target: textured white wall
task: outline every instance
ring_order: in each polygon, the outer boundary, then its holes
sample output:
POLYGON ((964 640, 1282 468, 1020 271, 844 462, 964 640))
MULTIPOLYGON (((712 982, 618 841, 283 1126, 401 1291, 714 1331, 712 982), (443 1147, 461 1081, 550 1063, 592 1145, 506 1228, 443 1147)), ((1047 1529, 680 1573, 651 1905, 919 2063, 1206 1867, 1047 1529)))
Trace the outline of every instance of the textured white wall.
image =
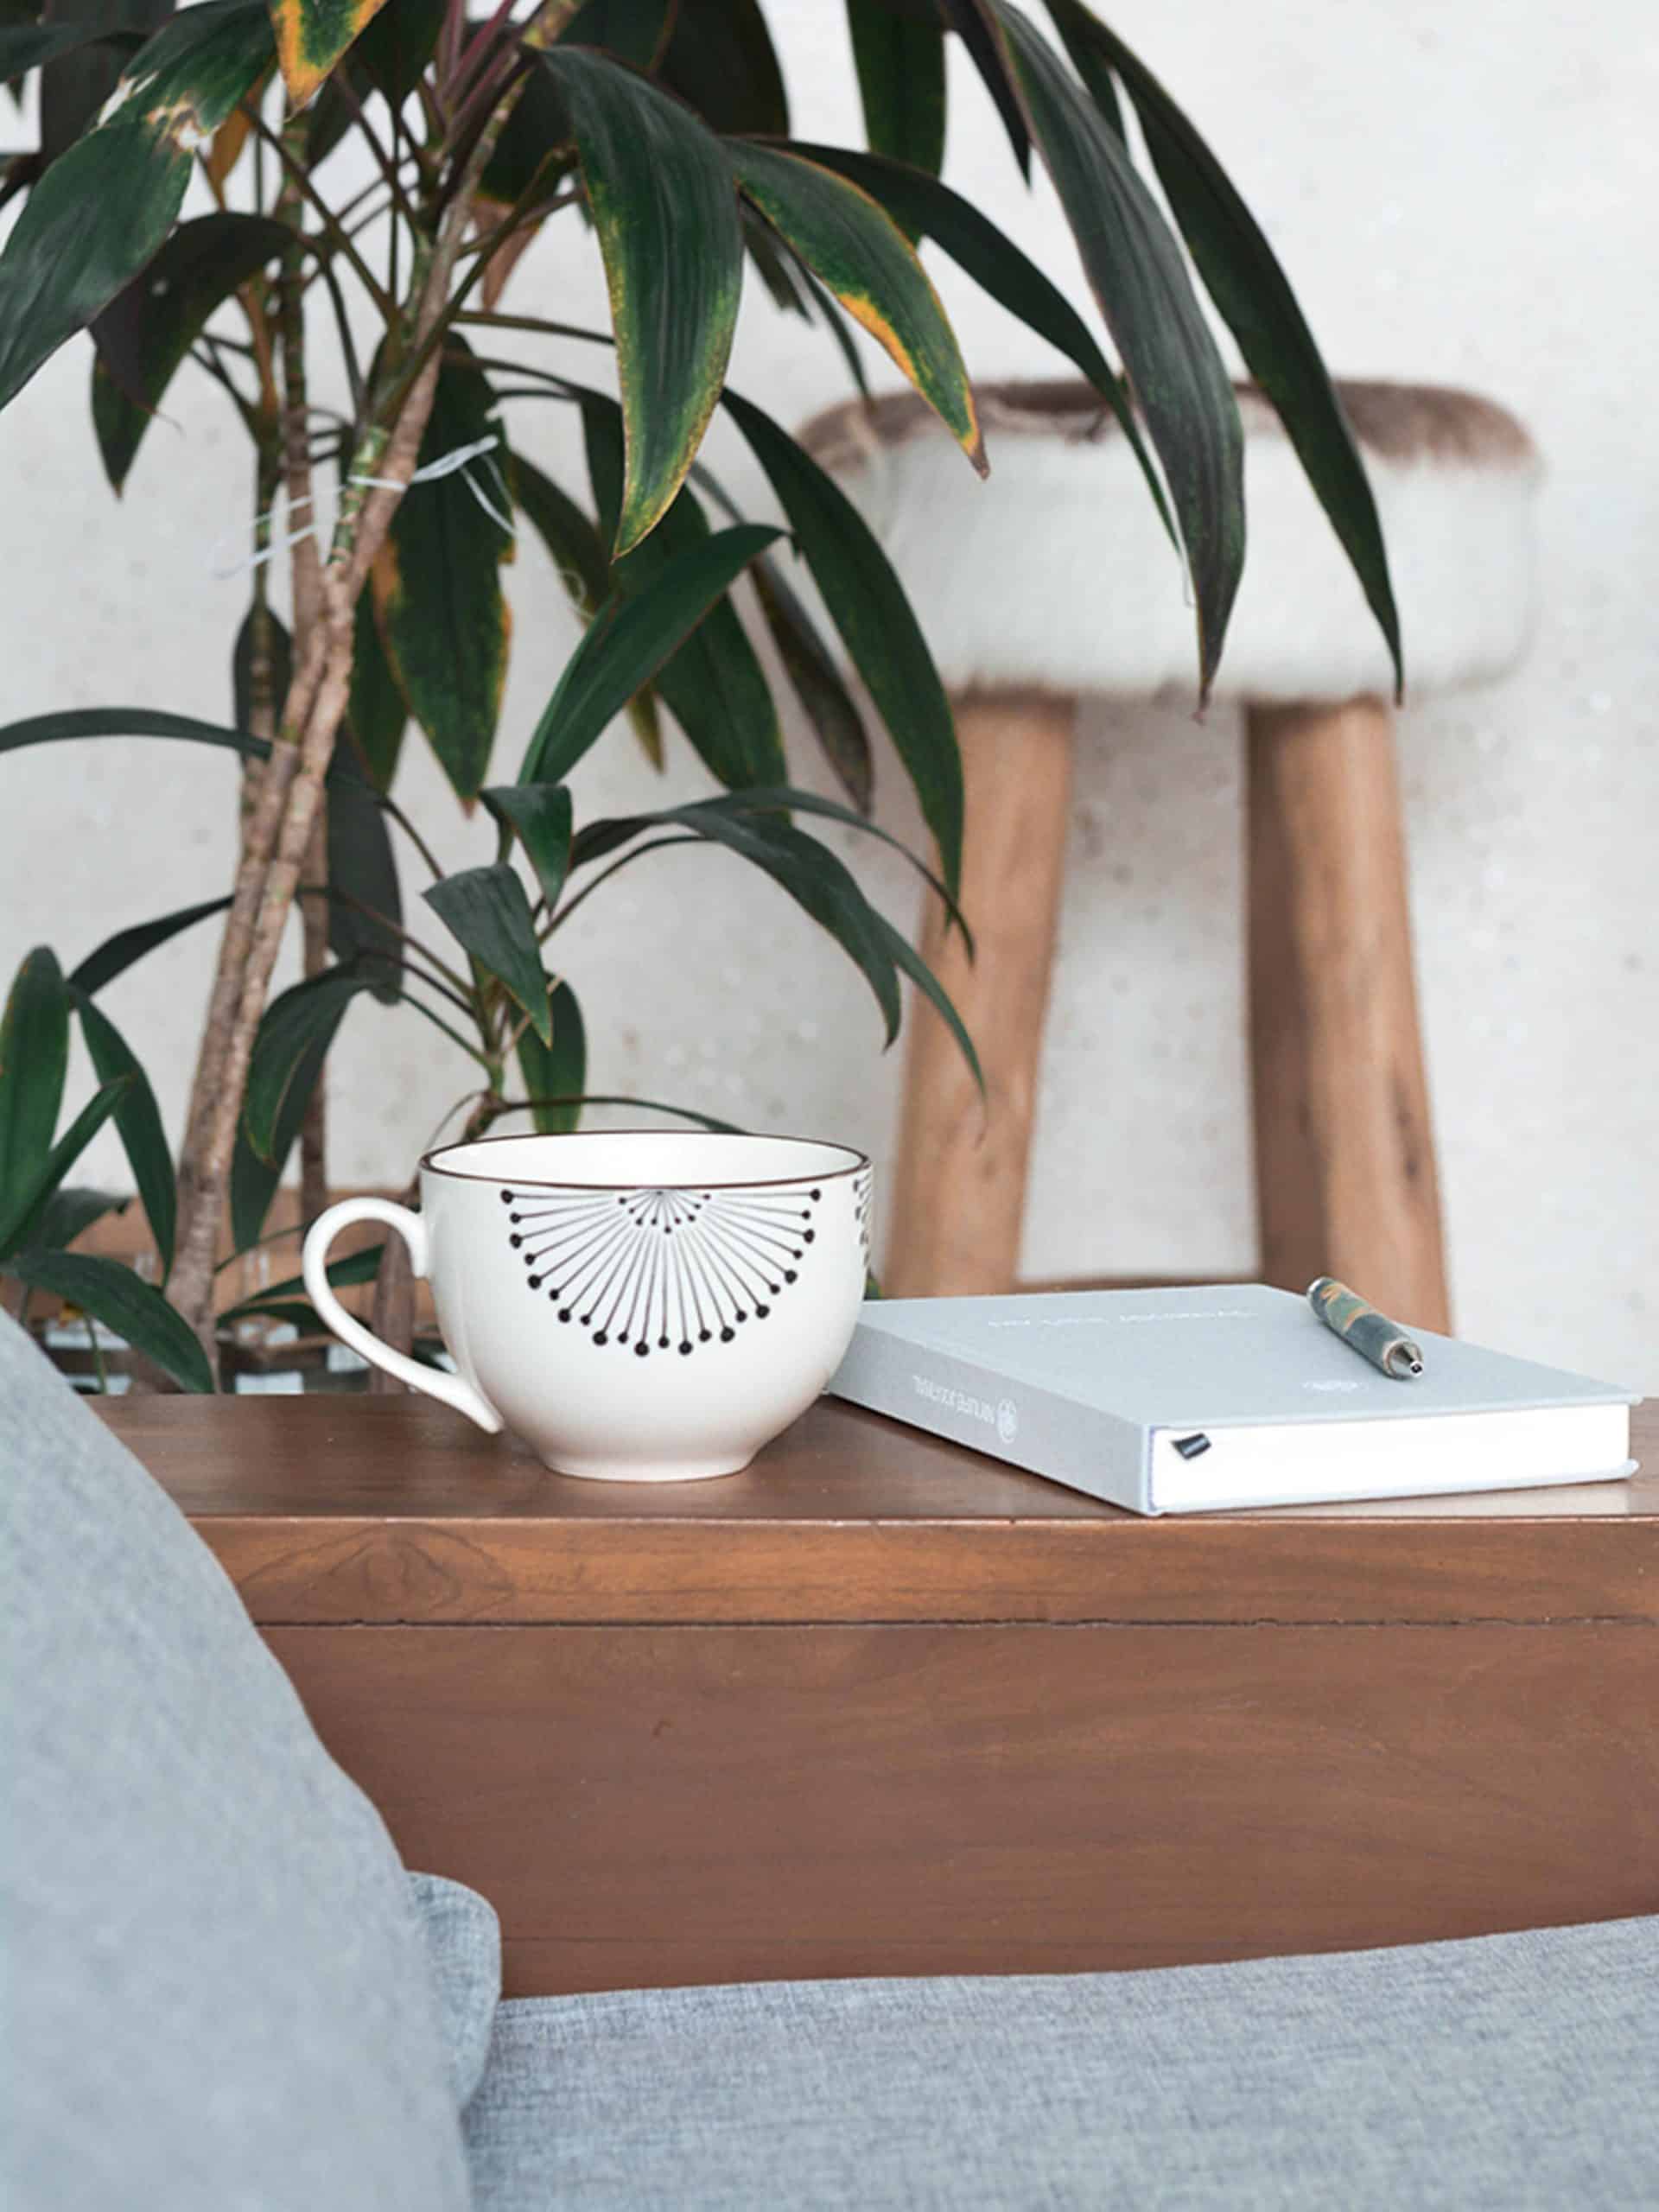
MULTIPOLYGON (((1263 219, 1339 372, 1461 382, 1493 392, 1529 421, 1545 452, 1543 627, 1529 667, 1503 689, 1415 708, 1402 721, 1421 969, 1459 1325, 1485 1340, 1659 1388, 1659 1173, 1651 1131, 1659 1084, 1658 651, 1650 595, 1659 562, 1659 477, 1649 390, 1658 340, 1658 25, 1643 0, 1525 11, 1524 36, 1500 0, 1121 1, 1112 17, 1192 109, 1263 219)), ((1253 1263, 1241 993, 1238 732, 1224 716, 1098 715, 1085 731, 1071 874, 1026 1257, 1030 1274, 1240 1271, 1253 1263)), ((86 418, 85 341, 59 357, 0 421, 6 585, 0 595, 0 715, 125 700, 223 716, 229 647, 246 594, 209 575, 209 549, 245 512, 245 452, 215 393, 181 383, 119 505, 103 488, 86 418)), ((623 877, 574 935, 569 963, 590 1020, 594 1087, 671 1097, 756 1125, 842 1135, 888 1154, 898 1073, 861 983, 775 893, 717 855, 671 852, 623 877)), ((0 961, 46 937, 71 961, 124 923, 212 894, 228 880, 234 798, 226 761, 186 747, 123 741, 0 761, 0 961)), ((340 1179, 397 1180, 466 1083, 465 1065, 418 1022, 365 1007, 336 1058, 334 1126, 340 1179)), ((957 71, 949 174, 1079 296, 1074 257, 1045 186, 1024 194, 977 83, 957 71)), ((161 1075, 164 1111, 177 1126, 212 950, 204 932, 173 946, 110 991, 110 1010, 161 1075)), ((772 0, 802 136, 854 134, 857 108, 839 9, 823 0, 772 0)), ((790 419, 843 395, 834 352, 757 301, 746 312, 733 378, 790 419)), ((510 582, 519 618, 500 754, 512 761, 574 634, 540 550, 525 545, 510 582)), ((938 277, 977 374, 1052 373, 1061 364, 944 269, 938 277)), ((575 321, 603 313, 590 249, 569 225, 515 280, 522 304, 575 321)), ((400 794, 454 864, 488 857, 486 830, 461 821, 428 763, 413 753, 400 794)), ((579 805, 588 813, 649 801, 658 788, 619 731, 578 775, 579 805)), ((521 408, 518 436, 540 462, 582 480, 563 410, 521 408)), ((899 862, 859 863, 889 910, 907 918, 912 899, 899 862)), ((914 819, 884 760, 882 819, 905 831, 914 819)), ((690 796, 701 771, 677 741, 669 789, 690 796)), ((716 436, 734 486, 760 497, 742 455, 716 436)), ((804 779, 822 781, 798 730, 791 745, 804 779)))

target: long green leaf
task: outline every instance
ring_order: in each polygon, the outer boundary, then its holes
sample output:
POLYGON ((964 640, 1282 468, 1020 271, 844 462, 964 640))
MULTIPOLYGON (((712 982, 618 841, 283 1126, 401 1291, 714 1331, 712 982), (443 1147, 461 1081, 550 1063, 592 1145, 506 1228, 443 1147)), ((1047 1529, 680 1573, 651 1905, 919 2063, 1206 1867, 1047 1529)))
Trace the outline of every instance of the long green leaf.
POLYGON ((810 324, 812 318, 811 308, 800 282, 795 260, 779 237, 753 210, 747 206, 740 210, 740 219, 747 252, 776 306, 810 324))
POLYGON ((447 0, 393 0, 393 3, 383 6, 358 36, 352 58, 353 68, 361 67, 378 90, 399 107, 410 99, 431 60, 446 13, 447 0))
MULTIPOLYGON (((222 1310, 219 1318, 222 1324, 268 1310, 273 1302, 293 1301, 302 1296, 304 1287, 302 1274, 277 1281, 222 1310)), ((362 1284, 375 1280, 385 1247, 381 1243, 327 1264, 326 1279, 335 1287, 362 1284)))
POLYGON ((99 1220, 113 1212, 124 1212, 131 1201, 130 1196, 86 1186, 63 1185, 51 1194, 41 1212, 38 1224, 38 1243, 42 1249, 66 1249, 99 1220))
POLYGON ((132 707, 65 710, 28 718, 0 728, 0 753, 49 742, 110 736, 161 736, 178 738, 235 751, 245 758, 265 759, 270 747, 264 741, 241 732, 159 710, 132 707))
POLYGON ((67 1300, 109 1327, 168 1373, 188 1390, 210 1394, 215 1387, 212 1370, 203 1349, 184 1319, 156 1289, 141 1281, 130 1268, 114 1261, 90 1255, 32 1251, 8 1259, 5 1269, 24 1282, 67 1300))
POLYGON ((550 912, 556 909, 569 865, 572 836, 572 801, 566 785, 537 785, 488 787, 481 795, 493 814, 515 833, 532 866, 550 912))
POLYGON ((148 1077, 120 1033, 83 989, 73 994, 84 1040, 100 1084, 125 1085, 114 1107, 114 1120, 154 1236, 164 1279, 172 1265, 176 1218, 176 1192, 173 1164, 156 1097, 148 1077))
POLYGON ((878 936, 893 960, 929 1000, 944 1020, 982 1095, 985 1087, 982 1070, 972 1039, 952 1001, 933 973, 907 940, 879 911, 872 910, 878 936))
POLYGON ((95 994, 143 957, 202 919, 226 911, 232 902, 230 895, 207 901, 117 933, 89 954, 68 976, 71 988, 88 995, 95 994))
POLYGON ((59 963, 49 947, 38 947, 26 957, 14 976, 0 1024, 0 1211, 13 1213, 26 1193, 34 1194, 49 1155, 62 1099, 68 1052, 68 1001, 59 963))
POLYGON ((892 955, 880 937, 880 917, 846 866, 821 842, 777 817, 739 818, 712 810, 701 815, 695 807, 681 810, 704 836, 726 847, 764 871, 842 946, 865 976, 882 1011, 887 1043, 896 1037, 900 1020, 900 1002, 892 955))
POLYGON ((519 1039, 518 1056, 535 1128, 542 1134, 564 1134, 578 1127, 586 1079, 586 1031, 577 1001, 568 982, 561 981, 550 990, 549 1001, 552 1041, 546 1045, 531 1031, 519 1039))
MULTIPOLYGON (((847 0, 847 10, 868 145, 872 150, 937 175, 942 165, 945 137, 945 80, 943 32, 938 23, 895 13, 883 0, 847 0)), ((914 238, 916 232, 900 217, 900 225, 914 238)))
POLYGON ((302 1081, 321 1047, 330 1045, 352 998, 368 986, 362 976, 334 967, 289 988, 270 1002, 262 1020, 251 1058, 243 1120, 248 1139, 257 1156, 269 1164, 283 1151, 282 1137, 290 1128, 296 1133, 308 1093, 302 1081))
POLYGON ((409 718, 409 710, 387 658, 381 638, 371 588, 359 594, 353 617, 353 653, 346 716, 349 733, 360 764, 376 789, 384 794, 391 791, 409 718))
POLYGON ((963 830, 963 772, 950 705, 917 620, 887 556, 852 503, 815 461, 764 411, 728 390, 723 401, 772 484, 828 611, 890 733, 940 851, 942 874, 954 894, 958 886, 963 830))
POLYGON ((1198 617, 1200 696, 1207 696, 1220 656, 1244 557, 1243 435, 1231 383, 1192 287, 1177 242, 1130 162, 1122 138, 1065 69, 1058 57, 1016 7, 998 0, 1035 137, 1077 240, 1087 275, 1113 335, 1169 485, 1191 570, 1198 617))
MULTIPOLYGON (((126 706, 113 708, 66 710, 29 718, 0 728, 0 753, 41 744, 104 737, 168 737, 237 753, 245 759, 265 760, 271 750, 267 742, 247 733, 161 710, 126 706)), ((328 772, 328 784, 362 780, 350 765, 337 758, 328 772)))
POLYGON ((262 1158, 249 1141, 245 1116, 238 1124, 231 1174, 231 1214, 233 1249, 239 1254, 261 1240, 270 1207, 278 1188, 309 1103, 321 1078, 334 1032, 324 1028, 301 1053, 283 1101, 268 1159, 262 1158))
POLYGON ((637 598, 614 597, 592 624, 572 656, 531 741, 518 781, 561 783, 635 691, 653 677, 749 563, 779 536, 776 530, 753 525, 723 531, 678 559, 637 598))
POLYGON ((817 143, 795 143, 790 149, 822 168, 835 170, 870 195, 915 239, 931 239, 992 297, 1062 353, 1109 400, 1122 387, 1083 319, 1058 288, 976 206, 936 177, 879 155, 817 143))
POLYGON ((327 795, 326 837, 329 893, 328 943, 336 960, 365 979, 376 997, 387 1005, 397 1001, 403 966, 401 890, 385 814, 367 785, 340 782, 327 795))
POLYGON ((641 73, 650 71, 665 45, 676 0, 585 0, 561 35, 567 44, 600 49, 641 73))
POLYGON ((598 526, 566 493, 520 454, 514 453, 511 467, 515 504, 543 540, 558 573, 561 582, 584 621, 590 620, 611 592, 609 564, 598 526))
POLYGON ((212 315, 243 283, 277 255, 290 233, 283 224, 251 215, 219 210, 182 225, 170 235, 149 264, 97 317, 91 328, 99 352, 92 378, 92 417, 106 474, 117 493, 122 490, 145 430, 161 404, 169 382, 212 315))
POLYGON ((578 857, 587 861, 652 827, 674 826, 725 848, 763 870, 837 941, 866 976, 882 1011, 889 1044, 896 1035, 900 1016, 900 999, 893 953, 877 927, 879 918, 846 866, 826 847, 775 813, 748 813, 729 799, 696 803, 588 826, 578 843, 578 857))
POLYGON ((500 981, 545 1044, 552 1041, 547 987, 528 898, 519 877, 509 865, 497 864, 461 871, 429 887, 423 895, 472 959, 500 981))
POLYGON ((758 788, 700 803, 707 808, 738 813, 769 814, 781 810, 791 814, 806 813, 833 820, 888 846, 907 861, 944 906, 949 921, 961 933, 970 959, 975 952, 969 927, 949 887, 908 845, 876 823, 830 798, 802 788, 785 785, 774 790, 758 788))
MULTIPOLYGON (((710 773, 729 788, 779 780, 785 772, 782 737, 777 711, 764 671, 728 596, 720 599, 660 671, 657 687, 710 773)), ((648 539, 614 567, 613 585, 624 596, 636 596, 681 558, 704 544, 711 533, 702 507, 689 485, 683 486, 648 539)), ((613 528, 621 499, 623 454, 620 413, 615 403, 601 394, 585 391, 582 404, 590 480, 601 522, 613 528)))
POLYGON ((861 715, 815 624, 776 560, 768 555, 753 565, 753 580, 760 605, 785 672, 830 766, 861 814, 868 812, 874 799, 874 770, 869 742, 861 715))
MULTIPOLYGON (((108 25, 99 16, 60 16, 52 22, 0 25, 0 83, 13 84, 33 70, 53 61, 57 57, 106 40, 108 25)), ((118 60, 111 72, 111 83, 120 67, 118 60)))
POLYGON ((480 188, 480 200, 504 213, 523 198, 529 207, 542 197, 551 197, 574 168, 569 120, 556 83, 550 73, 534 68, 526 78, 487 165, 480 188))
POLYGON ((722 385, 734 334, 741 277, 741 244, 733 177, 719 142, 677 102, 645 80, 596 55, 556 49, 543 57, 568 106, 607 272, 626 432, 627 468, 616 550, 626 553, 644 537, 670 505, 694 457, 722 385))
POLYGON ((46 1205, 122 1099, 130 1078, 124 1078, 102 1087, 79 1113, 39 1168, 32 1185, 10 1188, 0 1200, 0 1259, 31 1240, 46 1205))
POLYGON ((944 883, 906 844, 877 824, 837 802, 796 786, 784 786, 728 794, 682 807, 652 810, 624 817, 597 818, 585 823, 573 842, 571 867, 577 869, 602 860, 647 830, 670 826, 690 827, 701 835, 709 834, 704 825, 710 820, 739 821, 750 817, 777 819, 804 812, 833 820, 888 845, 912 866, 944 905, 950 922, 960 931, 971 958, 974 944, 965 919, 944 883))
POLYGON ((134 53, 174 13, 173 0, 53 0, 48 13, 53 24, 79 30, 86 40, 48 61, 42 70, 39 91, 41 146, 44 166, 49 167, 92 125, 117 86, 123 69, 134 53))
POLYGON ((1283 270, 1250 212, 1204 139, 1157 79, 1122 41, 1077 0, 1048 0, 1063 39, 1079 67, 1091 53, 1120 75, 1140 116, 1149 154, 1203 282, 1236 340, 1246 363, 1274 408, 1352 565, 1389 648, 1399 688, 1404 681, 1400 627, 1376 505, 1360 454, 1323 359, 1283 270))
MULTIPOLYGON (((506 671, 510 616, 500 583, 499 565, 512 552, 512 537, 481 504, 461 471, 412 487, 399 503, 372 575, 376 618, 399 691, 424 729, 451 785, 462 800, 474 799, 487 772, 506 671)), ((489 384, 475 364, 448 358, 460 350, 451 340, 421 448, 422 467, 502 431, 489 384)), ((500 506, 503 494, 492 488, 492 503, 500 506)))
POLYGON ((870 154, 807 143, 793 149, 806 157, 847 177, 874 197, 913 238, 931 239, 988 295, 1071 360, 1105 399, 1133 449, 1172 542, 1179 544, 1163 487, 1121 378, 1113 372, 1080 315, 1050 279, 974 205, 935 178, 870 154))
POLYGON ((153 257, 174 223, 188 181, 194 149, 222 123, 270 58, 270 31, 262 10, 249 0, 205 0, 168 24, 133 58, 103 122, 54 162, 33 194, 0 251, 0 406, 4 406, 65 340, 92 321, 153 257))
POLYGON ((677 0, 671 36, 658 69, 661 81, 702 117, 710 129, 721 133, 787 137, 791 124, 785 83, 759 0, 677 0))
POLYGON ((1013 83, 1006 44, 989 0, 939 0, 940 12, 946 22, 962 39, 999 112, 1022 177, 1029 182, 1030 141, 1026 118, 1013 83))
POLYGON ((279 715, 291 680, 293 662, 291 637, 285 625, 270 607, 256 601, 251 604, 234 640, 232 667, 232 721, 238 730, 250 728, 256 711, 256 654, 261 626, 264 632, 264 649, 268 664, 263 682, 270 711, 279 715))
MULTIPOLYGON (((603 543, 594 522, 562 488, 517 454, 512 460, 513 495, 519 512, 542 539, 564 589, 585 626, 610 594, 613 580, 603 543)), ((664 766, 664 751, 654 690, 646 686, 629 700, 626 711, 645 755, 657 769, 664 766)), ((619 416, 615 403, 606 401, 619 416)))
POLYGON ((270 12, 282 70, 293 108, 301 110, 313 99, 335 64, 384 5, 387 0, 270 0, 270 12))
POLYGON ((878 340, 944 421, 982 474, 987 467, 973 396, 954 333, 930 280, 902 231, 875 200, 846 178, 780 149, 733 143, 730 156, 745 194, 862 326, 878 340))
POLYGON ((792 256, 808 297, 839 351, 851 382, 861 397, 868 401, 871 392, 863 358, 855 333, 836 299, 798 257, 792 256))

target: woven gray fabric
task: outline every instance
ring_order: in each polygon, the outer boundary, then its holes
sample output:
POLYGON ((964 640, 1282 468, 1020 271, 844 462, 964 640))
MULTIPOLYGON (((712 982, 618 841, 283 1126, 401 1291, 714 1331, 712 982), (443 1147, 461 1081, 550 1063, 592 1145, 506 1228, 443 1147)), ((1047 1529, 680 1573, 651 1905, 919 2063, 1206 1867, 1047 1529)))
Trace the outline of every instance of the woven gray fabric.
POLYGON ((0 1819, 0 2203, 19 2212, 462 2212, 469 2195, 421 1927, 404 1874, 378 1814, 322 1751, 285 1675, 260 1643, 228 1581, 164 1495, 4 1317, 0 1316, 0 1713, 5 1782, 0 1819))
POLYGON ((477 1891, 443 1878, 415 1872, 407 1878, 426 1938, 429 1967, 438 2005, 451 2094, 459 2112, 477 2089, 486 2063, 501 1986, 500 1925, 495 1911, 477 1891))
POLYGON ((780 1984, 513 2001, 500 2007, 488 2073, 465 2119, 478 2212, 542 2212, 610 2206, 640 2212, 1070 2212, 1072 2207, 1140 2212, 1614 2212, 1659 2205, 1659 1919, 1409 1948, 1109 1975, 780 1984))

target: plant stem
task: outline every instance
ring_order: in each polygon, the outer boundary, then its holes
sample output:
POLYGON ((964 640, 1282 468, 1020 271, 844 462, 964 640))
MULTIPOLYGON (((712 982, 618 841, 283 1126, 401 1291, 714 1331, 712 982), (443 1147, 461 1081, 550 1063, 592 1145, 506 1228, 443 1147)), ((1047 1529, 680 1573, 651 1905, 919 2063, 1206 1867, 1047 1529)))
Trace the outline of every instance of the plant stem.
MULTIPOLYGON (((371 124, 364 107, 350 83, 347 73, 343 69, 336 72, 334 80, 390 190, 392 207, 408 220, 413 221, 413 212, 404 192, 399 175, 395 151, 389 152, 371 124)), ((396 298, 395 275, 386 294, 389 299, 396 298)), ((396 145, 397 119, 394 113, 394 149, 396 145)))
POLYGON ((602 883, 625 866, 647 853, 673 846, 706 842, 690 833, 667 836, 650 840, 625 852, 604 868, 552 917, 539 936, 542 943, 570 918, 602 883))
MULTIPOLYGON (((303 273, 304 231, 298 169, 305 153, 306 125, 300 118, 290 118, 283 130, 284 174, 277 200, 277 218, 289 227, 290 240, 283 255, 278 284, 279 334, 283 381, 281 423, 289 516, 315 520, 314 478, 310 456, 303 273)), ((320 1076, 307 1107, 300 1136, 301 1211, 310 1218, 327 1204, 326 1076, 320 1076)), ((290 550, 296 658, 304 654, 320 624, 321 611, 321 563, 315 535, 301 538, 290 550)), ((326 899, 302 908, 303 974, 308 979, 321 974, 327 959, 327 911, 326 899)), ((326 797, 320 796, 308 846, 307 872, 313 883, 326 887, 327 875, 326 797)), ((346 346, 351 343, 336 286, 333 292, 346 346)), ((354 385, 358 383, 354 355, 347 355, 354 385)))
POLYGON ((89 1314, 86 1318, 99 1395, 109 1395, 109 1381, 105 1357, 97 1321, 89 1314))
POLYGON ((458 56, 454 68, 453 83, 445 88, 452 100, 465 88, 467 81, 497 39, 511 15, 513 0, 499 0, 494 14, 477 29, 458 56))
MULTIPOLYGON (((278 702, 276 696, 275 623, 269 605, 269 563, 257 559, 252 572, 253 594, 249 671, 248 724, 250 734, 272 744, 275 741, 278 702)), ((256 556, 269 550, 272 513, 283 469, 274 410, 256 446, 253 537, 256 556)), ((251 758, 244 762, 241 787, 240 845, 245 849, 260 787, 262 763, 251 758)))
POLYGON ((471 1018, 475 1011, 472 999, 465 995, 467 988, 465 979, 444 963, 419 939, 377 908, 348 893, 308 882, 301 886, 296 895, 302 902, 321 899, 326 903, 331 899, 359 913, 397 938, 408 950, 420 955, 429 965, 431 971, 419 978, 471 1018))
POLYGON ((353 421, 361 420, 365 397, 365 385, 342 291, 331 261, 325 259, 318 264, 333 308, 351 398, 353 421))
POLYGON ((453 319, 460 324, 519 331, 564 338, 607 346, 615 344, 611 334, 536 317, 476 309, 459 311, 453 319))
POLYGON ((471 1044, 423 1001, 416 998, 405 989, 400 993, 400 1002, 410 1006, 423 1014, 463 1052, 487 1072, 491 1072, 491 1065, 485 1053, 471 1044))
POLYGON ((343 252, 385 319, 390 323, 395 317, 397 308, 355 247, 351 235, 319 194, 308 174, 302 143, 296 151, 289 143, 304 118, 290 118, 279 136, 251 109, 256 132, 276 150, 284 171, 284 188, 278 196, 278 211, 288 188, 292 185, 309 203, 321 221, 323 233, 336 250, 343 252))
MULTIPOLYGON (((212 1355, 213 1259, 251 1053, 286 921, 301 877, 349 691, 355 602, 415 467, 436 387, 444 308, 480 180, 517 97, 509 91, 484 124, 432 239, 418 236, 405 308, 386 302, 393 342, 407 330, 422 356, 392 375, 389 389, 371 394, 366 423, 348 467, 328 556, 321 567, 321 616, 296 652, 295 673, 250 831, 225 928, 195 1075, 178 1179, 179 1224, 171 1289, 175 1303, 212 1355), (371 476, 381 480, 371 486, 349 480, 371 476)), ((579 0, 544 0, 525 36, 534 45, 554 37, 575 13, 579 0)), ((428 1017, 453 1036, 442 1018, 423 1007, 428 1017)), ((480 1058, 462 1038, 453 1038, 470 1057, 480 1058)))
POLYGON ((493 1119, 517 1112, 556 1107, 594 1105, 644 1108, 651 1111, 666 1113, 718 1132, 734 1131, 737 1125, 671 1103, 632 1096, 585 1093, 523 1099, 500 1099, 493 1119))
POLYGON ((381 807, 389 818, 398 826, 410 839, 435 880, 441 880, 444 872, 442 866, 413 823, 388 794, 382 794, 381 807))

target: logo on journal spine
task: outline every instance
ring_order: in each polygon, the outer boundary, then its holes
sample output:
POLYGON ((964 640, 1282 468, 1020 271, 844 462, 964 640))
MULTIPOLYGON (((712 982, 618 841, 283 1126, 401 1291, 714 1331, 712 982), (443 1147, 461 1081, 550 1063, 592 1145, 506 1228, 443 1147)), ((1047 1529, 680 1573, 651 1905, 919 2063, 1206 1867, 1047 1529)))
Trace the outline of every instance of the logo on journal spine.
POLYGON ((999 1439, 1005 1444, 1011 1443, 1017 1435, 1019 1425, 1018 1411, 1014 1400, 1005 1396, 999 1402, 996 1410, 996 1427, 999 1439))

